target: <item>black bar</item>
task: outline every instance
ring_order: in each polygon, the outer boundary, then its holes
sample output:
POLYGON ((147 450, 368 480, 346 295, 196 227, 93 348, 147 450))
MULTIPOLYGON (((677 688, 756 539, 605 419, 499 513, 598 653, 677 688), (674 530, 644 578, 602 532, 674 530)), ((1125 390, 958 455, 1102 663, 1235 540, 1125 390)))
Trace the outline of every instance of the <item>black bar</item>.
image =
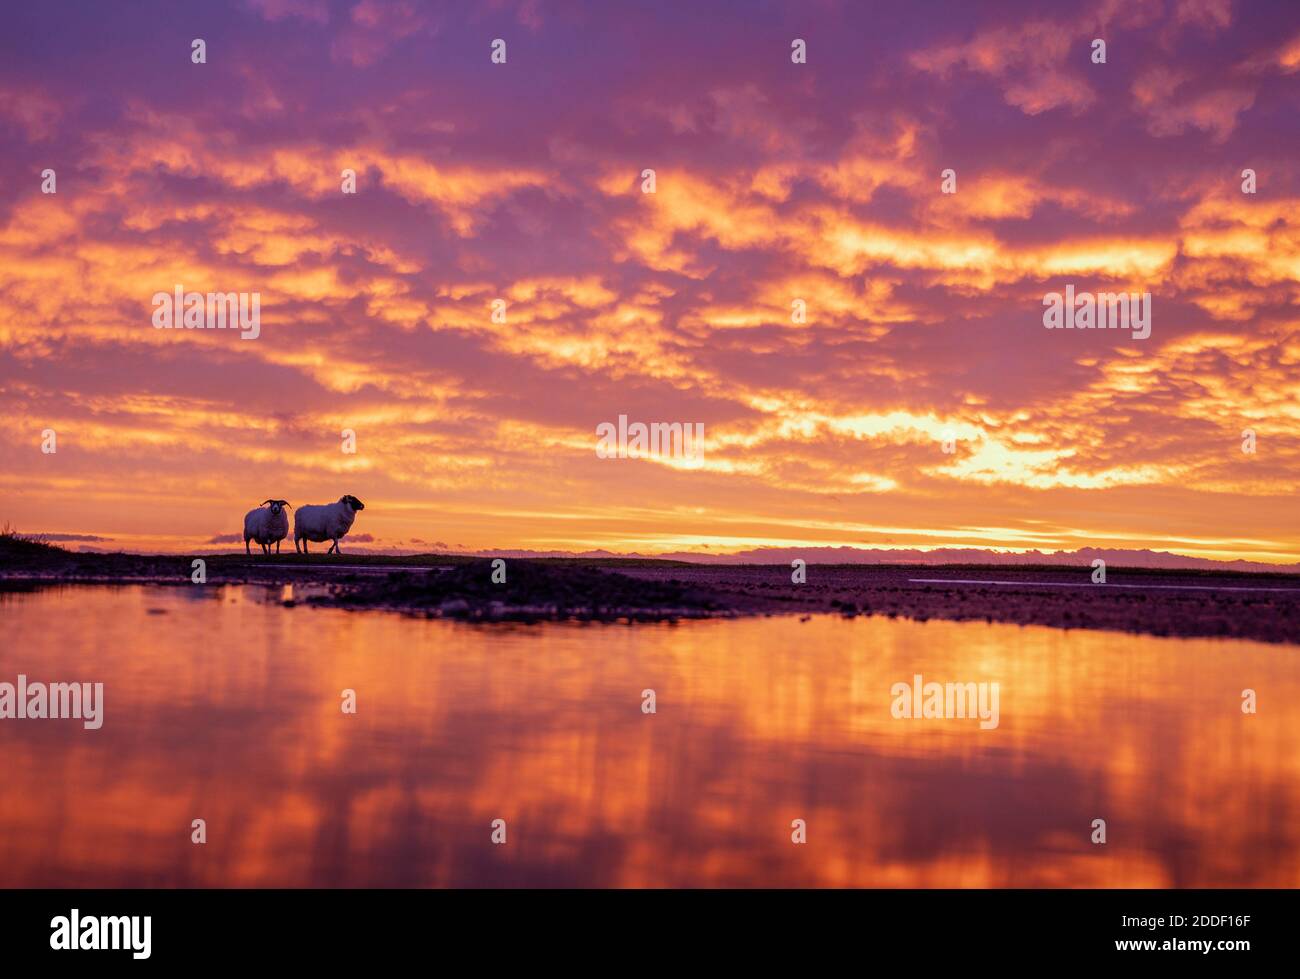
POLYGON ((841 960, 867 966, 882 959, 960 965, 1062 964, 1098 960, 1168 965, 1178 970, 1196 962, 1226 968, 1295 954, 1296 890, 912 890, 727 891, 467 890, 0 890, 0 952, 7 966, 21 963, 62 970, 104 966, 149 969, 270 965, 338 967, 346 962, 372 967, 423 963, 429 971, 469 971, 473 966, 514 962, 529 967, 558 963, 617 966, 636 962, 676 969, 685 964, 787 963, 794 967, 841 960), (149 916, 149 956, 138 960, 130 948, 52 950, 53 921, 76 908, 83 926, 87 917, 149 916), (1120 942, 1153 942, 1154 948, 1118 947, 1120 942), (1210 951, 1175 944, 1209 942, 1210 951))

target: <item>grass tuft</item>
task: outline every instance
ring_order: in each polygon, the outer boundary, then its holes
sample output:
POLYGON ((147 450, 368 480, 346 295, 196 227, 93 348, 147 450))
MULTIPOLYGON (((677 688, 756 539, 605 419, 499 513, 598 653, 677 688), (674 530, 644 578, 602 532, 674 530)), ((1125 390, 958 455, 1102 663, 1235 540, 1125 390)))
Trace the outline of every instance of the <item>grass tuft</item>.
POLYGON ((19 534, 16 528, 6 520, 0 527, 0 554, 4 554, 16 556, 40 554, 65 551, 65 549, 48 541, 41 535, 25 535, 19 534))

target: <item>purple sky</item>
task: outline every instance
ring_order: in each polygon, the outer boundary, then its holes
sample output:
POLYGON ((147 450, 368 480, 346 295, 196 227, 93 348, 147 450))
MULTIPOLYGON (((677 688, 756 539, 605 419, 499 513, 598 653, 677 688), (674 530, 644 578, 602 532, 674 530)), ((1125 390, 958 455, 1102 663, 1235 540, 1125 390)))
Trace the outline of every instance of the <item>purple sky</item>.
POLYGON ((424 540, 471 548, 729 551, 761 546, 1152 548, 1209 558, 1300 560, 1294 489, 1300 465, 1300 171, 1300 10, 1295 3, 1183 1, 1103 3, 423 3, 250 0, 243 3, 39 4, 7 8, 0 43, 0 457, 5 519, 25 531, 99 535, 125 546, 183 548, 239 529, 243 512, 271 495, 306 504, 354 493, 368 504, 355 529, 387 547, 424 540), (1043 329, 1043 296, 1065 290, 1151 293, 1152 335, 1043 329), (185 290, 260 293, 261 334, 153 329, 151 296, 185 290), (705 426, 704 458, 599 459, 596 428, 619 419, 705 426), (356 171, 356 194, 342 193, 342 170, 356 171), (493 39, 506 42, 505 64, 492 63, 493 39), (41 193, 45 169, 56 171, 56 193, 41 193), (794 40, 806 41, 806 64, 791 61, 794 40), (205 41, 206 63, 191 61, 193 39, 205 41))

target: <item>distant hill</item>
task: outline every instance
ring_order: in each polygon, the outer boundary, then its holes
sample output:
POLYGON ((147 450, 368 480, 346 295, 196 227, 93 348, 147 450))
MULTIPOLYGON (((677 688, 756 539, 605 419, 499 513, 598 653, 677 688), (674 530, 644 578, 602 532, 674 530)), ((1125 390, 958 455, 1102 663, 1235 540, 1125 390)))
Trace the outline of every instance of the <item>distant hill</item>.
MULTIPOLYGON (((758 564, 788 564, 797 558, 812 564, 905 564, 928 565, 972 564, 998 566, 1039 565, 1074 565, 1089 566, 1100 557, 1108 567, 1136 567, 1160 569, 1266 572, 1300 572, 1300 563, 1273 563, 1239 560, 1221 561, 1147 549, 1117 549, 1083 548, 1073 551, 1048 551, 1008 552, 991 549, 965 548, 946 548, 930 550, 904 549, 867 549, 846 547, 757 548, 723 554, 710 554, 682 551, 654 554, 635 552, 618 552, 602 549, 577 552, 504 549, 471 552, 474 557, 611 559, 659 560, 721 565, 758 564)), ((355 548, 349 553, 419 553, 408 549, 380 550, 355 548)))

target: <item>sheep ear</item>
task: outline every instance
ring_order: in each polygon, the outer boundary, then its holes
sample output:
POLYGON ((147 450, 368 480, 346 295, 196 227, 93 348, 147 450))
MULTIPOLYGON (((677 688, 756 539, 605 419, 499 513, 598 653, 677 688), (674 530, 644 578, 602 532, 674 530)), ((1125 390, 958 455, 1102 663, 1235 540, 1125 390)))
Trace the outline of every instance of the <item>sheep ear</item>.
POLYGON ((274 502, 276 501, 274 501, 269 499, 260 504, 259 505, 259 506, 263 506, 268 505, 274 502))

